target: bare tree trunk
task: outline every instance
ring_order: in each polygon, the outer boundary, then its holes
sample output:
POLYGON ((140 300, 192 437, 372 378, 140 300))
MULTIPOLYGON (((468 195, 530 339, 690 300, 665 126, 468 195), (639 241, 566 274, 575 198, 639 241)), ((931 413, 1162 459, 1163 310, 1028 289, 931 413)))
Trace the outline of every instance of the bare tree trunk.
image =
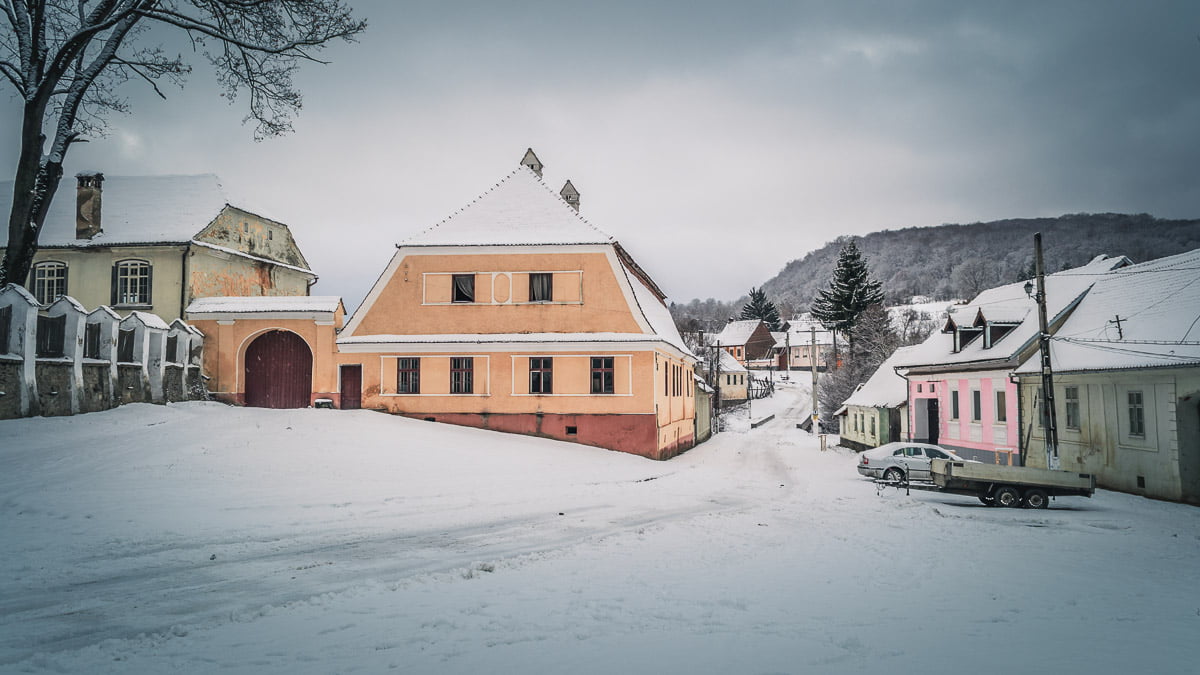
POLYGON ((0 275, 0 285, 9 282, 20 284, 26 283, 38 245, 38 238, 45 221, 51 201, 60 183, 62 175, 62 156, 44 160, 42 154, 45 138, 41 131, 45 103, 32 101, 25 104, 21 141, 21 151, 14 180, 12 206, 9 219, 8 242, 0 275))

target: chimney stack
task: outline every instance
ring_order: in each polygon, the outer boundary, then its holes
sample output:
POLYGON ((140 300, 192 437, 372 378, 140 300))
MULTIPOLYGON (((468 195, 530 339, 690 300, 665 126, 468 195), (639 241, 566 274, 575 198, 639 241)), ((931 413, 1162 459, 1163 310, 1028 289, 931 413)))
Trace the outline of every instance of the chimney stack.
POLYGON ((543 165, 530 147, 519 164, 527 166, 540 178, 542 177, 542 173, 543 165))
POLYGON ((563 187, 560 191, 560 196, 571 206, 578 212, 580 208, 580 203, 579 201, 580 195, 569 179, 568 179, 563 187))
POLYGON ((92 171, 77 174, 77 206, 76 239, 91 239, 102 231, 101 222, 103 173, 92 171))

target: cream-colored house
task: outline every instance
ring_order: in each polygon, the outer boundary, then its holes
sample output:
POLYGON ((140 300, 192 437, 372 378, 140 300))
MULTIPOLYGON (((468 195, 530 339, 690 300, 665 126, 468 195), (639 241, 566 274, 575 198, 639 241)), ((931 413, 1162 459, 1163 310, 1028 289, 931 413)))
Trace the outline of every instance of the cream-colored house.
MULTIPOLYGON (((48 305, 58 297, 68 295, 89 307, 108 305, 124 316, 135 310, 156 314, 168 322, 183 317, 184 309, 193 299, 216 296, 304 296, 316 279, 287 226, 229 204, 216 175, 112 177, 93 172, 78 175, 75 195, 61 189, 52 202, 26 286, 42 305, 48 305)), ((0 183, 0 213, 11 208, 12 182, 0 183)))
POLYGON ((896 350, 872 375, 866 382, 861 384, 834 414, 839 420, 840 445, 860 451, 907 438, 907 383, 895 370, 895 365, 903 361, 906 353, 913 347, 904 347, 896 350))
MULTIPOLYGON (((1056 334, 1051 344, 1059 465, 1063 469, 1094 474, 1102 487, 1159 498, 1200 504, 1200 319, 1200 250, 1126 267, 1095 277, 1095 283, 1056 334)), ((1036 351, 1015 370, 1020 385, 1021 435, 1029 439, 1025 451, 1027 466, 1047 466, 1041 392, 1040 351, 1036 351)))

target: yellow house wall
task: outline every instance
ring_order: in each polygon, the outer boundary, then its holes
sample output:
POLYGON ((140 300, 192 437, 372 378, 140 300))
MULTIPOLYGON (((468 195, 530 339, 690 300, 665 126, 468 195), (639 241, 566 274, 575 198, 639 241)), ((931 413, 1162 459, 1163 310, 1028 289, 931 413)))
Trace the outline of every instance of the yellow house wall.
POLYGON ((148 261, 152 266, 151 305, 117 305, 112 307, 125 317, 133 309, 156 314, 168 322, 182 316, 182 300, 183 258, 186 247, 181 245, 163 245, 133 247, 92 247, 76 249, 42 248, 35 254, 34 263, 53 261, 65 263, 68 269, 67 293, 90 310, 100 305, 109 305, 111 301, 112 267, 117 262, 134 259, 148 261))
POLYGON ((597 253, 533 253, 458 255, 407 255, 401 260, 396 272, 382 290, 356 330, 355 335, 401 334, 519 333, 537 325, 539 332, 641 332, 606 255, 597 253), (527 303, 529 272, 554 272, 554 300, 549 303, 527 303), (451 274, 475 273, 475 303, 451 303, 451 274))

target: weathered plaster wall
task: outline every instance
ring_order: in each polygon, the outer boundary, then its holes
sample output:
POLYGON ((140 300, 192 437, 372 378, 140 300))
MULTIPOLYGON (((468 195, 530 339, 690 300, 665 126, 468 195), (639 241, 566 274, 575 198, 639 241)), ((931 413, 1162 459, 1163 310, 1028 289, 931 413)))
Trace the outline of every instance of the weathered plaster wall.
POLYGON ((234 207, 226 207, 215 220, 198 233, 194 239, 294 266, 308 268, 308 264, 287 227, 282 224, 234 207))

